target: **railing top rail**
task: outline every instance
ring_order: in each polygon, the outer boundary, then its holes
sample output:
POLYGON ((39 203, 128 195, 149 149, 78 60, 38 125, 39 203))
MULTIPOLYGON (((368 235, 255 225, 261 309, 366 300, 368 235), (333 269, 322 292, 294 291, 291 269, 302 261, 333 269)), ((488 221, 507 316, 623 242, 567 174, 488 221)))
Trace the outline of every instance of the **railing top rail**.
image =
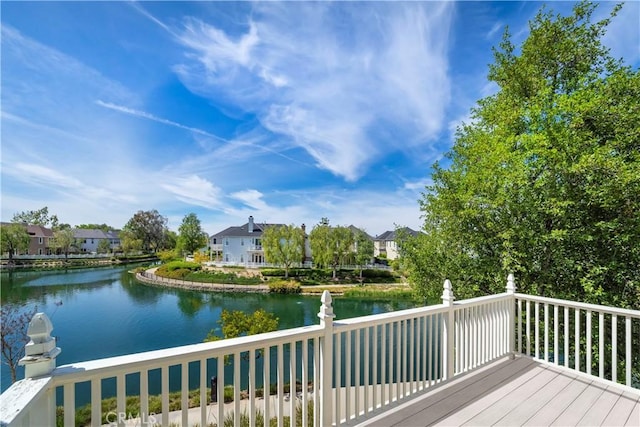
POLYGON ((474 306, 481 305, 486 303, 499 301, 505 299, 511 298, 511 295, 507 293, 502 293, 500 294, 483 296, 459 301, 454 301, 454 308, 465 308, 470 306, 474 306))
POLYGON ((18 381, 0 395, 0 425, 4 426, 9 425, 23 414, 28 413, 30 408, 38 402, 38 398, 44 394, 48 390, 51 379, 50 377, 44 377, 18 381))
POLYGON ((366 326, 373 326, 388 323, 391 321, 395 321, 404 320, 417 317, 424 315, 437 314, 442 313, 447 311, 447 307, 441 304, 403 310, 392 312, 382 313, 378 314, 334 321, 334 327, 336 332, 342 332, 346 330, 351 330, 363 325, 366 326))
POLYGON ((640 319, 640 310, 633 310, 587 303, 544 297, 518 293, 515 294, 516 299, 527 300, 529 301, 546 303, 554 305, 559 305, 586 310, 611 314, 626 316, 638 319, 640 319))
POLYGON ((99 376, 104 378, 121 372, 134 373, 142 369, 156 369, 165 366, 171 366, 188 361, 196 361, 205 358, 212 358, 240 352, 274 346, 283 343, 305 339, 321 337, 323 329, 318 325, 308 326, 260 334, 216 341, 169 348, 158 350, 69 364, 58 367, 51 374, 55 379, 57 384, 61 384, 79 379, 84 380, 99 376), (156 364, 150 368, 149 364, 156 364))

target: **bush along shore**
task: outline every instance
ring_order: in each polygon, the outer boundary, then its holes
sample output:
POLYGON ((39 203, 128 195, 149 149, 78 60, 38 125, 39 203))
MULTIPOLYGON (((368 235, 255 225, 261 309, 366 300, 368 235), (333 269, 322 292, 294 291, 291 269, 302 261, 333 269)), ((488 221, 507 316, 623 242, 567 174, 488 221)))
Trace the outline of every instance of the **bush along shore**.
POLYGON ((138 280, 146 284, 165 286, 202 291, 251 292, 267 292, 285 294, 319 294, 328 289, 335 295, 344 295, 350 297, 377 299, 412 299, 414 295, 410 287, 400 282, 397 275, 387 270, 364 269, 361 278, 359 270, 340 270, 334 280, 330 269, 291 269, 287 278, 284 269, 271 268, 255 269, 233 268, 203 268, 199 263, 183 261, 172 261, 150 270, 142 268, 136 270, 138 280))

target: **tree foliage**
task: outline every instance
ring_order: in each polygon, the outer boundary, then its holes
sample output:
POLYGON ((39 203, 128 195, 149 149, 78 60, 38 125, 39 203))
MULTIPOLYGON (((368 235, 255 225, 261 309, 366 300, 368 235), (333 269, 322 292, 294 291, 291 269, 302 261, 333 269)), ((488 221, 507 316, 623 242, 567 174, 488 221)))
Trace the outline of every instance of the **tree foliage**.
POLYGON ((24 353, 25 345, 29 342, 29 338, 27 334, 28 325, 36 312, 36 308, 24 310, 17 305, 9 303, 3 303, 0 309, 0 342, 1 346, 2 362, 9 366, 12 382, 17 382, 17 369, 18 363, 24 353))
POLYGON ((470 122, 458 129, 454 146, 448 154, 448 168, 434 164, 433 182, 421 200, 426 235, 411 239, 403 250, 412 283, 425 296, 438 295, 445 278, 451 278, 458 298, 503 291, 507 273, 515 272, 520 291, 635 308, 640 308, 640 166, 640 74, 611 58, 601 41, 607 26, 618 10, 614 8, 609 18, 593 23, 591 18, 596 6, 586 1, 576 5, 571 16, 555 16, 543 8, 530 24, 530 34, 517 51, 507 31, 500 46, 494 50, 495 63, 491 65, 488 78, 499 86, 497 93, 481 100, 472 111, 470 122))
POLYGON ((76 244, 76 240, 74 236, 73 230, 67 228, 54 231, 54 239, 51 240, 51 245, 52 247, 60 250, 65 256, 66 259, 70 251, 76 244))
POLYGON ((148 252, 156 251, 166 247, 166 236, 168 231, 167 226, 167 218, 162 216, 156 209, 149 211, 139 211, 127 222, 122 231, 126 231, 125 236, 131 243, 135 243, 139 241, 141 245, 141 249, 148 252))
POLYGON ((362 280, 362 276, 363 266, 364 266, 371 262, 374 254, 374 245, 373 241, 367 234, 362 231, 357 231, 354 235, 355 256, 355 260, 356 264, 360 267, 360 277, 362 280))
POLYGON ((321 222, 315 226, 310 234, 310 244, 314 261, 317 265, 324 266, 330 266, 333 271, 333 278, 335 279, 338 266, 345 263, 352 250, 354 236, 350 229, 343 226, 331 227, 325 218, 321 222))
POLYGON ((111 250, 111 246, 110 239, 100 239, 97 246, 97 252, 100 253, 109 253, 111 250))
POLYGON ((76 226, 75 228, 80 229, 87 229, 94 230, 96 229, 101 230, 105 232, 113 231, 116 229, 104 223, 102 224, 81 224, 76 226))
POLYGON ((120 234, 120 248, 125 256, 130 253, 136 251, 142 250, 143 244, 142 240, 137 238, 135 234, 128 230, 124 229, 120 234))
POLYGON ((272 226, 265 229, 262 236, 262 244, 267 262, 281 265, 285 270, 285 278, 288 278, 289 269, 296 263, 300 263, 304 258, 305 235, 302 228, 291 225, 272 226))
POLYGON ((220 329, 223 337, 217 336, 214 329, 210 331, 204 341, 212 341, 222 339, 234 338, 242 336, 251 335, 269 332, 277 330, 279 319, 271 313, 267 312, 263 309, 259 309, 250 314, 240 311, 233 311, 223 310, 219 321, 220 329))
POLYGON ((200 221, 195 213, 190 213, 184 217, 179 229, 179 235, 177 241, 177 245, 179 249, 188 253, 192 253, 203 247, 207 244, 207 234, 202 230, 200 221))
POLYGON ((25 223, 31 225, 50 226, 55 229, 58 225, 58 219, 56 215, 49 215, 48 207, 46 206, 42 208, 37 210, 25 211, 14 214, 11 222, 18 223, 25 223))
POLYGON ((30 238, 25 227, 21 224, 2 224, 0 227, 0 242, 2 253, 8 253, 9 261, 11 263, 13 259, 13 255, 21 251, 25 251, 29 248, 30 238))

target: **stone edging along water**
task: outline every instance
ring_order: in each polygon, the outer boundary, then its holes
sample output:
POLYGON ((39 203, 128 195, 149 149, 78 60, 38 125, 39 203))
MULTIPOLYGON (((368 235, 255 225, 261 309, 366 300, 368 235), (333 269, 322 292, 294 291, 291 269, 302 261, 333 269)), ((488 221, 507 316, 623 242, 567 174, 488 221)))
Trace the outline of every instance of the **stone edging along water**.
POLYGON ((152 285, 199 291, 235 292, 256 293, 268 293, 270 288, 266 285, 252 285, 224 284, 195 282, 161 277, 154 274, 156 269, 154 268, 142 272, 136 273, 136 279, 142 283, 152 285))

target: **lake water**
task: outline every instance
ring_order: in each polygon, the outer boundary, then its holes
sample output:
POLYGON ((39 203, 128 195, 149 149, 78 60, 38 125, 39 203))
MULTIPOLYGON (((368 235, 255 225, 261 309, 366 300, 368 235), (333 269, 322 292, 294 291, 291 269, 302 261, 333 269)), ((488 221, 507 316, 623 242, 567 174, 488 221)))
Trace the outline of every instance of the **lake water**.
MULTIPOLYGON (((47 314, 54 325, 53 333, 62 352, 57 359, 58 366, 70 363, 202 342, 210 329, 219 327, 217 323, 223 309, 250 312, 262 308, 277 315, 280 329, 317 324, 320 296, 223 293, 206 293, 146 286, 139 283, 127 272, 132 266, 125 266, 62 271, 4 273, 0 275, 2 304, 15 303, 25 308, 37 306, 38 310, 47 314)), ((334 311, 337 319, 387 312, 412 307, 411 301, 371 301, 359 299, 334 298, 334 311)), ((2 392, 12 384, 8 367, 3 364, 1 374, 2 392)), ((23 378, 24 372, 20 367, 19 378, 23 378)))

